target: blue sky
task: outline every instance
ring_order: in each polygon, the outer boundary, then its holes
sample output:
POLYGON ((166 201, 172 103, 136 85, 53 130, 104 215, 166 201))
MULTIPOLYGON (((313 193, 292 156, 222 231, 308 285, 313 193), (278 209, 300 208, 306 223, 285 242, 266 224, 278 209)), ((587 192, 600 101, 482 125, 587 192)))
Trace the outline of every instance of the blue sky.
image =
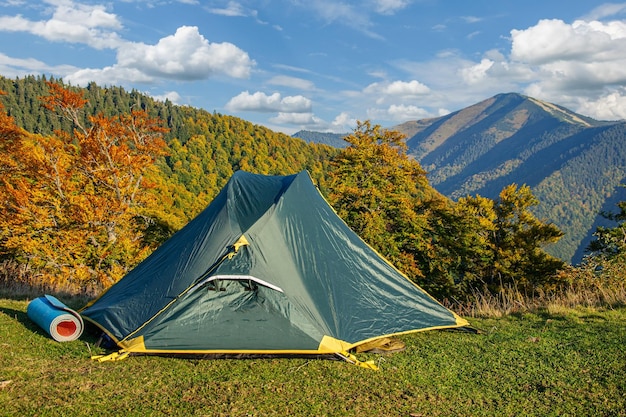
POLYGON ((388 127, 407 121, 444 115, 500 93, 517 92, 567 107, 580 113, 602 120, 626 119, 626 4, 587 0, 363 0, 134 0, 112 1, 86 0, 0 0, 0 74, 11 78, 34 74, 52 75, 78 86, 93 81, 103 86, 118 85, 181 104, 232 115, 290 134, 302 129, 339 132, 351 131, 357 120, 367 120, 388 127))

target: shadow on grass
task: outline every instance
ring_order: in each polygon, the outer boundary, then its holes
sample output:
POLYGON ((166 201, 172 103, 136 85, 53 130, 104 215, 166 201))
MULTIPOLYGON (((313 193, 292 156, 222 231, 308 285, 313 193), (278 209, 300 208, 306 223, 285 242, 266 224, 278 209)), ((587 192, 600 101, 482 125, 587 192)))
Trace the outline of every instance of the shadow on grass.
POLYGON ((10 317, 14 319, 21 324, 28 330, 47 336, 47 333, 42 329, 28 317, 27 313, 24 311, 4 307, 0 307, 0 313, 3 313, 10 317))

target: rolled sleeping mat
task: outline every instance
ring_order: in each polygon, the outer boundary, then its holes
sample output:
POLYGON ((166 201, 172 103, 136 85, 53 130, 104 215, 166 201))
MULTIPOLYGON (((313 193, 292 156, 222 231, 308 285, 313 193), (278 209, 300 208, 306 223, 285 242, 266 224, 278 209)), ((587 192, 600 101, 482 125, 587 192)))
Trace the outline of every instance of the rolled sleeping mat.
POLYGON ((83 332, 84 324, 80 315, 76 312, 64 305, 61 301, 50 295, 45 295, 31 301, 27 308, 27 316, 44 330, 55 340, 61 342, 77 340, 83 332))

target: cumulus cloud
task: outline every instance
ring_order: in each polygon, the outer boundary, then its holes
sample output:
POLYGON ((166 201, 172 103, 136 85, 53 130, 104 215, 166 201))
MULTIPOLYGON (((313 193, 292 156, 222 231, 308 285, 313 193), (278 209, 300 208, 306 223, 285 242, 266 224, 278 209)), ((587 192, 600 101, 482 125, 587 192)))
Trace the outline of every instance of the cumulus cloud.
POLYGON ((275 93, 268 95, 262 92, 256 92, 251 95, 248 91, 244 91, 230 100, 225 106, 227 110, 232 111, 274 112, 278 112, 287 114, 310 113, 312 106, 311 100, 301 95, 295 96, 290 96, 282 97, 280 93, 275 93))
POLYGON ((85 44, 97 49, 114 48, 120 45, 123 41, 116 31, 121 29, 122 25, 117 16, 106 11, 105 7, 101 5, 88 5, 66 1, 55 2, 49 0, 48 3, 56 7, 50 19, 37 21, 28 20, 22 16, 0 16, 0 31, 19 32, 27 32, 51 41, 78 43, 85 44))
POLYGON ((52 7, 52 15, 48 20, 32 21, 20 16, 0 16, 0 31, 27 32, 51 41, 78 43, 97 49, 112 49, 116 51, 117 60, 115 64, 100 68, 87 68, 79 69, 66 67, 66 71, 56 73, 61 75, 68 81, 80 85, 93 81, 103 84, 118 84, 125 85, 132 82, 151 83, 164 79, 172 79, 185 81, 206 79, 216 75, 221 75, 236 78, 248 78, 255 63, 247 53, 230 42, 210 43, 195 26, 180 26, 173 35, 164 37, 153 45, 137 42, 130 42, 120 37, 118 33, 123 27, 118 17, 100 5, 87 5, 68 0, 47 0, 52 7))
POLYGON ((174 91, 168 91, 163 94, 159 95, 152 95, 152 96, 155 100, 164 101, 168 100, 173 103, 176 104, 180 104, 182 100, 182 98, 178 92, 174 91))
POLYGON ((69 73, 63 78, 67 81, 76 85, 86 85, 90 82, 95 82, 101 85, 123 85, 127 83, 150 83, 154 81, 154 78, 137 69, 131 68, 126 68, 118 66, 107 66, 107 67, 95 69, 90 68, 80 69, 69 73))
POLYGON ((484 58, 478 64, 463 68, 460 69, 460 74, 464 81, 468 84, 476 84, 483 81, 488 75, 488 71, 494 66, 494 61, 484 58))
POLYGON ((313 113, 291 113, 279 112, 277 116, 270 118, 270 121, 274 123, 285 124, 303 125, 310 126, 317 126, 324 122, 321 119, 316 117, 313 113))
POLYGON ((270 122, 284 126, 289 125, 297 126, 296 130, 310 130, 323 132, 342 133, 346 133, 352 130, 356 125, 356 119, 352 117, 349 113, 343 112, 338 115, 330 122, 326 121, 311 112, 305 113, 286 113, 280 112, 274 117, 270 118, 270 122))
POLYGON ((376 82, 369 85, 362 91, 366 94, 379 96, 379 101, 381 101, 388 97, 414 97, 424 95, 430 92, 430 88, 416 80, 414 80, 407 82, 403 81, 383 82, 376 82))
POLYGON ((426 118, 431 116, 430 112, 422 108, 412 105, 391 105, 387 111, 390 117, 394 120, 406 120, 419 119, 426 118))
POLYGON ((613 120, 626 119, 626 88, 622 88, 617 91, 612 92, 593 100, 583 100, 578 107, 578 112, 585 114, 594 114, 595 118, 602 120, 613 120))
POLYGON ((162 38, 156 45, 147 45, 143 43, 128 43, 118 49, 118 63, 119 67, 137 69, 149 75, 157 77, 191 80, 204 79, 216 74, 221 74, 237 78, 248 78, 253 63, 247 53, 230 43, 211 43, 199 33, 198 28, 194 26, 181 26, 174 35, 162 38))
POLYGON ((390 120, 398 122, 428 118, 434 115, 426 109, 413 105, 393 104, 384 109, 380 108, 370 108, 367 112, 369 118, 378 119, 390 120))
POLYGON ((526 65, 533 73, 533 78, 524 89, 525 94, 557 102, 589 116, 606 119, 618 119, 624 117, 624 88, 617 88, 626 84, 626 21, 613 21, 607 22, 578 20, 570 24, 558 20, 542 20, 536 25, 525 30, 512 30, 511 62, 520 65, 526 65))
POLYGON ((618 21, 606 23, 595 21, 588 22, 579 20, 570 25, 560 20, 553 19, 551 20, 542 20, 536 25, 525 30, 511 30, 512 39, 511 58, 531 64, 543 64, 559 60, 588 62, 593 61, 614 61, 616 57, 626 58, 626 23, 618 21))
POLYGON ((348 113, 347 112, 343 112, 336 116, 332 123, 332 125, 338 128, 340 132, 346 131, 356 126, 357 120, 348 113))

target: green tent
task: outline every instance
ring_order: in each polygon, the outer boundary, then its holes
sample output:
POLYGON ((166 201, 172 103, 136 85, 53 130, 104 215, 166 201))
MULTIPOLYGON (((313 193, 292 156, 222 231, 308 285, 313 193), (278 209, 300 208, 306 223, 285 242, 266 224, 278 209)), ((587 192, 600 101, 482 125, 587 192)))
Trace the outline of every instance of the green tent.
POLYGON ((306 171, 287 176, 265 176, 240 171, 235 173, 209 206, 94 302, 81 311, 83 318, 95 324, 110 336, 124 352, 184 354, 341 354, 361 344, 388 336, 431 329, 455 328, 467 325, 466 321, 444 307, 402 274, 358 237, 337 215, 318 191, 306 171))

